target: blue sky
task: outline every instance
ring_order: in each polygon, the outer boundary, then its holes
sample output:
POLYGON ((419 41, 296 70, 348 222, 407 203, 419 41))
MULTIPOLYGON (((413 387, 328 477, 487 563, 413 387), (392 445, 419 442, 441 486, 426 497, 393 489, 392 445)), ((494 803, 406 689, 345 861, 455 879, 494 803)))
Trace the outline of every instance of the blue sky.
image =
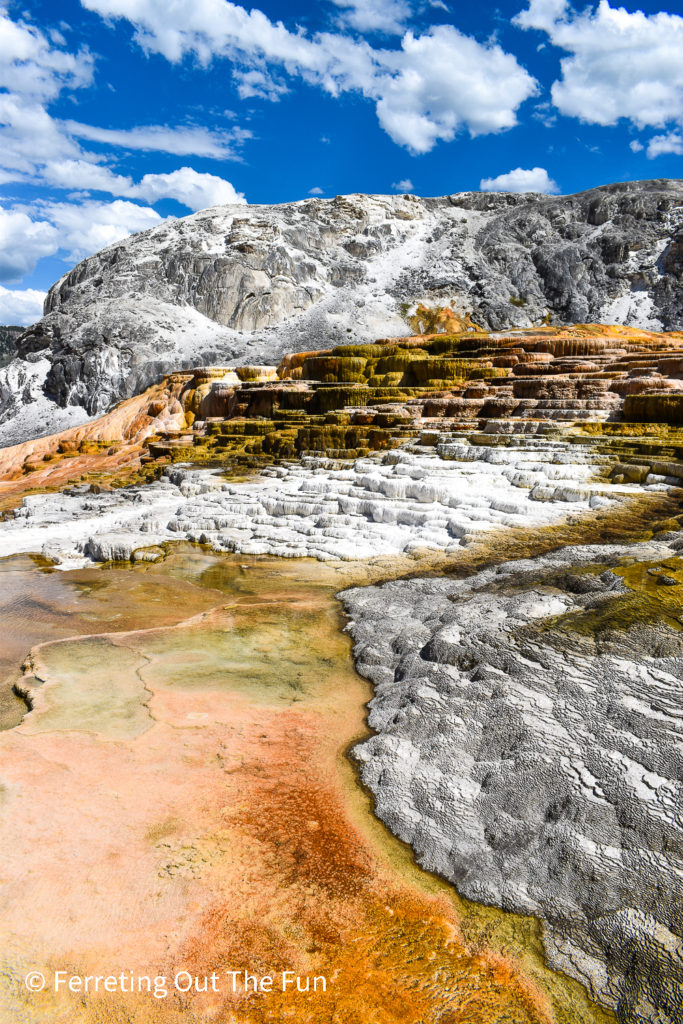
POLYGON ((31 322, 39 316, 44 290, 80 258, 131 233, 218 202, 270 203, 352 192, 443 194, 476 189, 570 193, 613 181, 680 176, 683 163, 683 10, 680 4, 572 5, 566 0, 506 0, 491 6, 435 0, 266 0, 253 9, 218 0, 0 0, 0 322, 31 322))

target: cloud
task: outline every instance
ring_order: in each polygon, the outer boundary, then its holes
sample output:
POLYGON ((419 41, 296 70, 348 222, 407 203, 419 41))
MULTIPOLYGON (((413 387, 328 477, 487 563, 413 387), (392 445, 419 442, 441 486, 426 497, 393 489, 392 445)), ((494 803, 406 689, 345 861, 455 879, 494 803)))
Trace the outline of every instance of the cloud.
MULTIPOLYGON (((22 21, 12 21, 5 7, 0 6, 0 87, 40 100, 54 99, 64 87, 77 88, 90 84, 93 73, 93 58, 85 48, 74 55, 53 47, 45 36, 36 28, 22 21)), ((53 41, 63 45, 63 39, 58 34, 53 41)))
POLYGON ((509 192, 518 193, 535 192, 547 194, 557 194, 560 190, 555 181, 549 177, 548 173, 545 169, 538 167, 531 169, 523 169, 519 167, 505 173, 501 174, 494 178, 481 179, 480 190, 490 192, 509 192))
POLYGON ((54 225, 45 220, 34 221, 26 213, 0 208, 0 281, 19 281, 23 275, 32 272, 38 260, 55 252, 59 244, 59 235, 54 225))
POLYGON ((82 6, 108 19, 124 18, 134 25, 136 42, 147 52, 158 52, 175 64, 186 54, 193 53, 202 64, 208 65, 216 54, 228 55, 239 50, 266 57, 284 64, 288 63, 311 70, 323 70, 325 62, 319 48, 301 32, 292 33, 280 22, 274 23, 258 9, 249 10, 224 0, 176 0, 171 5, 162 0, 81 0, 82 6))
POLYGON ((115 174, 107 168, 83 159, 75 160, 49 160, 40 171, 41 178, 48 184, 58 188, 102 191, 117 195, 126 195, 133 184, 131 177, 115 174))
POLYGON ((629 143, 629 147, 633 153, 641 152, 644 148, 643 144, 637 140, 633 140, 629 143))
POLYGON ((43 316, 43 304, 47 293, 35 289, 11 290, 0 286, 0 324, 30 326, 43 316))
POLYGON ((39 202, 32 207, 56 230, 59 244, 52 249, 65 252, 68 259, 75 260, 91 254, 132 234, 158 225, 163 219, 154 209, 118 199, 110 203, 91 200, 77 204, 53 202, 39 202))
POLYGON ((532 113, 532 117, 548 128, 554 127, 557 122, 557 115, 553 108, 551 103, 544 101, 536 105, 532 113))
MULTIPOLYGON (((59 189, 101 191, 120 197, 145 199, 151 202, 170 197, 194 210, 218 203, 231 203, 244 201, 229 182, 210 174, 200 174, 187 166, 168 174, 149 174, 137 185, 130 176, 118 174, 96 161, 103 158, 84 153, 61 129, 43 108, 14 97, 0 94, 0 173, 5 181, 20 180, 39 181, 59 189)), ((173 152, 208 150, 214 145, 219 152, 223 143, 198 129, 164 129, 156 126, 150 129, 136 129, 120 132, 92 129, 92 135, 110 135, 128 139, 141 148, 157 148, 173 152)))
POLYGON ((316 196, 320 196, 324 194, 324 190, 319 186, 315 186, 309 190, 309 195, 316 196))
POLYGON ((0 166, 6 172, 7 180, 19 180, 36 173, 37 166, 49 159, 79 159, 83 156, 79 147, 62 132, 43 106, 31 99, 8 93, 0 94, 0 166))
POLYGON ((679 132, 670 132, 666 134, 654 136, 649 142, 647 149, 647 158, 652 159, 663 154, 683 155, 683 134, 679 132))
POLYGON ((220 159, 236 159, 236 149, 251 133, 238 128, 228 132, 216 132, 206 128, 153 126, 121 130, 103 129, 71 121, 57 122, 41 104, 18 95, 0 93, 0 174, 4 181, 38 180, 57 188, 98 190, 125 197, 134 183, 130 177, 118 174, 106 167, 104 156, 85 152, 73 136, 108 145, 182 155, 192 154, 220 159))
MULTIPOLYGON (((0 280, 12 282, 33 271, 38 261, 44 257, 61 254, 68 260, 78 260, 132 234, 155 226, 162 222, 162 217, 150 207, 119 199, 109 202, 100 202, 90 199, 80 203, 41 201, 10 210, 0 209, 0 280)), ((166 194, 174 189, 180 194, 183 183, 188 194, 195 185, 195 195, 186 194, 185 199, 188 206, 193 198, 211 198, 210 184, 191 180, 195 172, 191 171, 190 176, 182 175, 163 188, 150 179, 163 176, 147 175, 138 187, 152 196, 157 184, 157 192, 166 194)), ((228 183, 209 175, 196 175, 197 179, 212 178, 220 201, 243 202, 228 183), (219 191, 215 183, 221 183, 224 188, 219 191)))
POLYGON ((0 5, 0 87, 7 91, 0 93, 0 164, 4 180, 20 180, 35 173, 36 167, 48 160, 77 160, 83 156, 77 143, 68 137, 47 112, 46 103, 57 98, 64 89, 79 89, 92 83, 93 59, 85 49, 73 55, 54 48, 39 30, 23 22, 11 20, 4 5, 0 5))
POLYGON ((402 41, 402 51, 386 59, 393 73, 381 75, 374 86, 378 94, 377 112, 381 124, 393 140, 417 153, 428 152, 439 140, 450 141, 463 126, 473 136, 499 132, 517 124, 516 111, 522 102, 538 90, 534 79, 520 66, 512 55, 506 53, 497 45, 483 45, 459 32, 451 26, 439 26, 419 38, 408 32, 402 41))
POLYGON ((228 132, 219 132, 203 127, 173 127, 156 125, 126 129, 109 129, 92 126, 73 121, 65 121, 62 126, 68 134, 94 142, 135 150, 163 152, 180 156, 193 155, 218 159, 226 159, 235 158, 234 146, 251 137, 251 132, 237 128, 228 132))
POLYGON ((335 5, 344 10, 339 20, 341 25, 350 27, 362 33, 377 32, 388 34, 401 34, 412 13, 411 7, 407 0, 374 0, 370 3, 366 0, 331 0, 335 5))
MULTIPOLYGON (((62 51, 63 38, 57 31, 48 38, 33 26, 11 20, 0 0, 0 85, 13 91, 0 92, 0 182, 23 181, 81 193, 81 202, 40 201, 0 211, 0 281, 13 282, 32 272, 40 259, 58 254, 71 261, 86 256, 131 234, 158 225, 163 218, 149 206, 128 200, 137 199, 150 204, 169 197, 194 210, 219 203, 245 203, 244 196, 223 178, 184 167, 169 173, 145 175, 139 183, 107 166, 107 157, 85 151, 78 139, 108 146, 223 159, 235 157, 235 149, 252 133, 235 127, 229 132, 200 127, 154 125, 124 129, 99 128, 74 121, 58 121, 48 112, 48 106, 64 89, 76 89, 91 83, 93 59, 84 49, 73 55, 62 51), (101 202, 87 197, 89 191, 107 192, 118 199, 101 202)), ((9 313, 9 304, 29 322, 40 315, 36 291, 13 292, 3 289, 2 296, 9 313)))
MULTIPOLYGON (((273 70, 317 86, 333 96, 356 91, 375 103, 380 125, 396 143, 416 153, 428 152, 439 140, 448 141, 464 128, 473 136, 502 131, 517 124, 516 111, 522 103, 537 92, 537 83, 512 55, 493 42, 481 43, 449 25, 435 26, 420 36, 407 31, 398 49, 375 49, 365 40, 338 33, 319 33, 310 37, 300 29, 292 33, 280 22, 274 23, 258 9, 249 11, 226 0, 177 0, 171 5, 158 0, 80 0, 83 6, 109 19, 123 18, 134 24, 136 41, 148 52, 158 52, 174 63, 191 54, 206 66, 213 58, 228 59, 234 66, 243 91, 272 99, 277 97, 283 84, 273 77, 273 70)), ((396 20, 407 5, 403 0, 378 0, 372 5, 350 0, 342 4, 347 17, 369 26, 372 19, 396 20)))
POLYGON ((517 15, 513 22, 523 28, 535 28, 546 32, 552 44, 571 55, 561 60, 561 78, 552 85, 551 93, 554 104, 561 113, 589 123, 605 126, 614 125, 623 117, 642 129, 647 126, 663 127, 671 121, 683 123, 683 17, 663 12, 647 15, 641 11, 629 12, 622 8, 612 8, 607 0, 601 0, 597 8, 588 8, 580 13, 573 11, 564 0, 530 0, 528 8, 517 15))
POLYGON ((146 174, 138 185, 132 187, 124 194, 131 198, 144 199, 151 203, 167 198, 176 200, 194 211, 220 204, 246 204, 245 195, 236 191, 231 183, 217 176, 206 173, 199 173, 188 166, 167 174, 146 174))
POLYGON ((513 24, 525 29, 537 29, 551 33, 556 23, 562 19, 566 13, 568 5, 568 0, 528 0, 529 4, 528 9, 520 12, 513 19, 513 24))
MULTIPOLYGON (((123 197, 143 195, 130 177, 116 173, 106 165, 110 157, 85 151, 77 140, 82 139, 112 147, 162 152, 180 156, 194 155, 216 159, 238 159, 237 149, 252 133, 236 126, 229 131, 219 131, 204 127, 155 125, 125 129, 100 128, 71 120, 58 121, 48 112, 47 103, 57 97, 60 91, 89 85, 92 79, 92 57, 84 50, 75 55, 54 48, 41 32, 29 25, 11 20, 0 0, 0 85, 14 90, 0 93, 0 182, 24 181, 72 190, 96 190, 123 197)), ((213 203, 216 195, 228 197, 225 201, 238 201, 230 183, 210 176, 202 183, 198 177, 190 183, 191 168, 182 168, 178 173, 185 176, 182 183, 177 177, 169 180, 170 196, 193 207, 202 189, 213 203)), ((64 43, 60 33, 52 33, 52 42, 64 43)))
POLYGON ((238 93, 241 99, 259 98, 275 102, 279 100, 281 96, 289 92, 288 86, 282 81, 275 78, 265 70, 256 68, 250 69, 234 69, 233 76, 237 84, 238 93))
POLYGON ((400 181, 392 184, 392 188, 396 191, 402 193, 410 193, 414 192, 414 186, 413 182, 409 179, 404 179, 400 181))

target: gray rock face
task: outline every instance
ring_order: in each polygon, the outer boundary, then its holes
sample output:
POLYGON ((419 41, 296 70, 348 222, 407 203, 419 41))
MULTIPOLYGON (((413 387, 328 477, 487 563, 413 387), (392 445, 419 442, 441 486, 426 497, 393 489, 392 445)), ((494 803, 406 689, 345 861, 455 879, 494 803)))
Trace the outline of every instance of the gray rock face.
POLYGON ((573 548, 545 558, 506 564, 463 580, 411 580, 343 593, 358 670, 375 684, 368 723, 377 734, 354 749, 364 783, 374 792, 377 816, 414 849, 420 864, 452 881, 463 895, 474 900, 540 916, 544 920, 546 948, 551 962, 587 985, 596 999, 616 1011, 621 1022, 671 1024, 683 1020, 683 808, 681 784, 683 769, 683 636, 673 603, 650 616, 640 590, 634 593, 606 564, 667 559, 668 570, 652 570, 673 580, 672 549, 659 543, 630 548, 573 548))
MULTIPOLYGON (((58 406, 79 405, 92 415, 147 386, 165 371, 213 361, 274 362, 282 353, 410 333, 401 313, 403 303, 451 304, 487 328, 536 325, 550 312, 554 322, 607 321, 665 330, 683 326, 683 182, 654 181, 612 185, 569 197, 467 193, 438 198, 354 195, 327 200, 313 199, 277 206, 221 206, 163 225, 113 245, 79 264, 50 289, 44 318, 24 335, 19 344, 20 358, 50 363, 42 388, 46 397, 58 406)), ((0 371, 0 424, 13 415, 10 384, 0 371)))
POLYGON ((0 367, 4 366, 16 357, 17 352, 16 343, 17 339, 24 333, 24 329, 16 326, 0 326, 0 367))

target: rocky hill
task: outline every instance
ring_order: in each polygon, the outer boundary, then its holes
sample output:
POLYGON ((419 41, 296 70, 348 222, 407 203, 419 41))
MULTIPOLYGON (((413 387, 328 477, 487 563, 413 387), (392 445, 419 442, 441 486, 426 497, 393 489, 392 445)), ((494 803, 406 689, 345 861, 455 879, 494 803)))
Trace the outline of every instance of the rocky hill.
POLYGON ((658 330, 683 328, 683 182, 663 180, 609 185, 573 196, 463 193, 439 198, 352 195, 272 206, 220 206, 160 226, 120 242, 83 261, 53 286, 48 295, 45 316, 19 340, 19 358, 0 372, 0 444, 48 433, 106 410, 117 400, 138 393, 166 371, 216 361, 274 362, 284 352, 412 333, 404 318, 414 304, 446 305, 493 330, 541 323, 612 322, 658 330))

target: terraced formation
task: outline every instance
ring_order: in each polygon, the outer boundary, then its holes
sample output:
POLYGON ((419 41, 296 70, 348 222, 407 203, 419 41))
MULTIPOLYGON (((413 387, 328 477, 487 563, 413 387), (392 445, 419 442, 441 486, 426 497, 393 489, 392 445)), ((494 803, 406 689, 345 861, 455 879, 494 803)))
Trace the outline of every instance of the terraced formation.
POLYGON ((571 196, 463 193, 440 197, 353 195, 268 206, 219 206, 160 225, 104 249, 67 272, 48 292, 43 318, 17 340, 16 358, 0 370, 0 443, 10 444, 79 424, 157 382, 163 374, 203 365, 274 363, 288 352, 374 342, 378 337, 409 336, 409 319, 419 305, 450 308, 489 331, 582 323, 612 323, 658 331, 683 329, 680 282, 683 269, 683 186, 680 180, 614 183, 571 196))
POLYGON ((680 315, 680 184, 655 182, 597 190, 582 197, 343 198, 276 209, 208 211, 97 254, 55 285, 44 320, 24 335, 0 382, 24 381, 0 456, 0 628, 9 639, 0 656, 0 918, 3 922, 0 1017, 30 1024, 229 1024, 275 1021, 356 1024, 677 1024, 683 1017, 683 333, 680 315), (105 972, 123 956, 128 971, 166 975, 234 970, 327 977, 325 993, 188 992, 159 1000, 142 994, 27 994, 20 981, 27 971, 105 972), (471 275, 455 302, 452 242, 458 235, 460 272, 471 275), (102 347, 117 304, 125 306, 119 340, 102 347), (59 410, 57 434, 39 428, 47 401, 59 410), (608 308, 620 323, 593 323, 608 308))

